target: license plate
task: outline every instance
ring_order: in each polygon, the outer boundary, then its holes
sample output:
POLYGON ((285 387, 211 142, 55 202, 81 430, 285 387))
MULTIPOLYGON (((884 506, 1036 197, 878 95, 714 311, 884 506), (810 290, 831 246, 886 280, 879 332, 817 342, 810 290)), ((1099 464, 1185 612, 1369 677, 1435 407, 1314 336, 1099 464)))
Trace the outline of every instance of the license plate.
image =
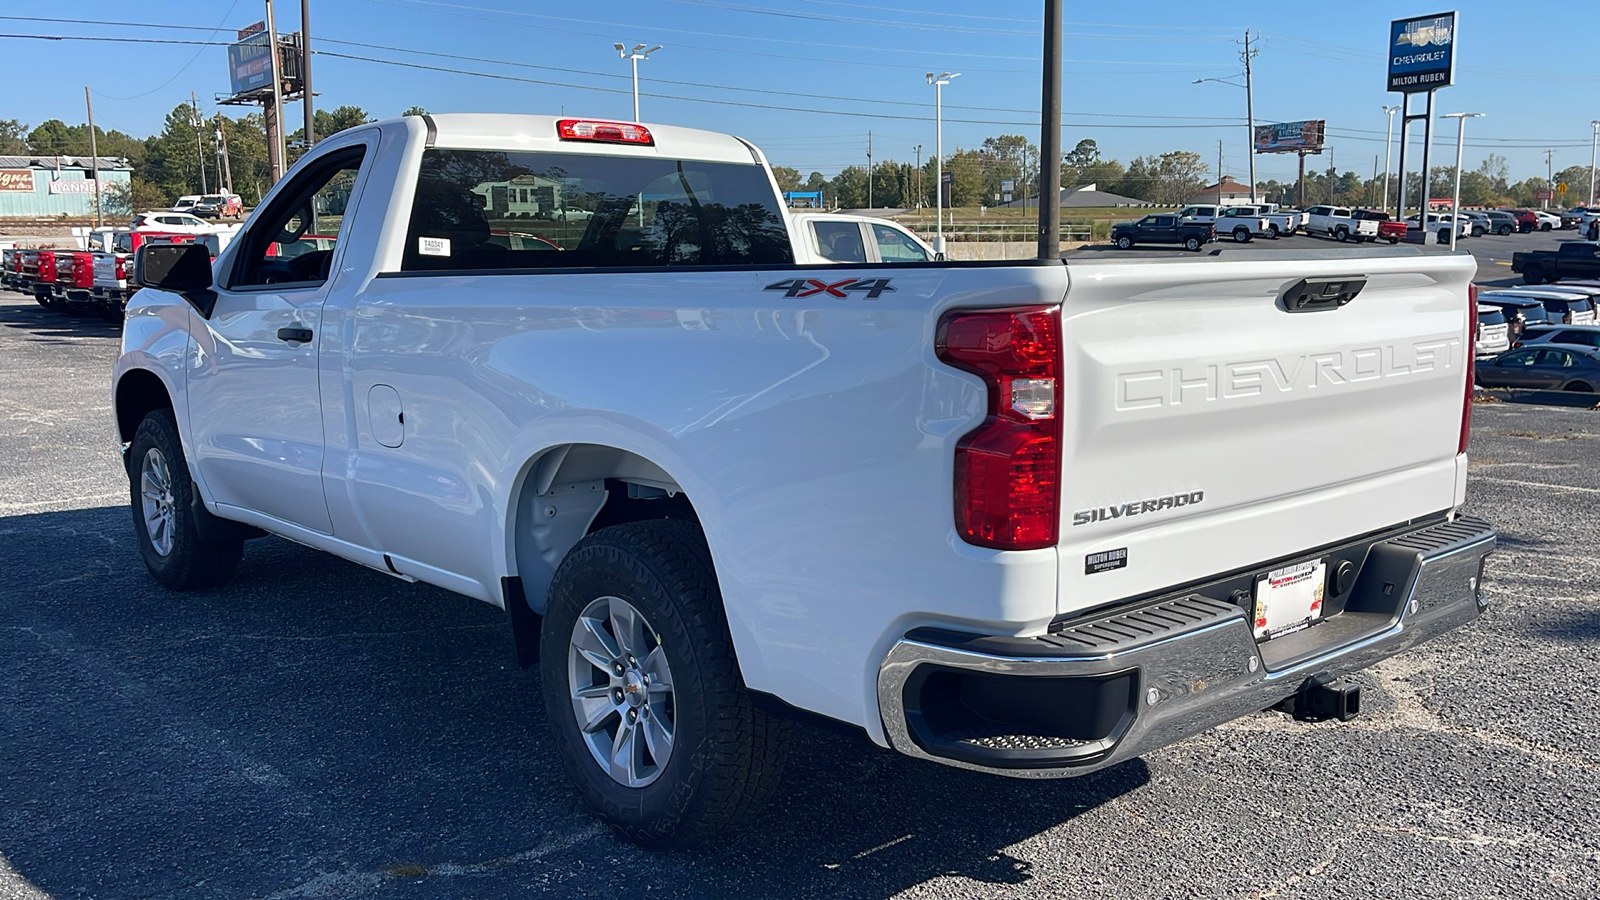
POLYGON ((1255 587, 1253 625, 1257 641, 1270 640, 1303 630, 1318 622, 1322 618, 1326 568, 1325 561, 1320 560, 1283 567, 1258 577, 1255 587))

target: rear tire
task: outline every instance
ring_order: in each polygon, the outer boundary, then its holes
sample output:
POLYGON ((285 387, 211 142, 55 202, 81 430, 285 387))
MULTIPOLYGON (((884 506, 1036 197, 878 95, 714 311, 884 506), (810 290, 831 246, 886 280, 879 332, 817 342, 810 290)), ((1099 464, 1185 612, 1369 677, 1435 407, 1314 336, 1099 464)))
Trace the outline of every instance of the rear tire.
POLYGON ((1506 236, 1512 234, 1512 227, 1509 225, 1501 225, 1496 231, 1497 235, 1506 236))
POLYGON ((1280 228, 1277 224, 1273 223, 1268 226, 1268 235, 1271 239, 1276 240, 1280 238, 1281 234, 1280 228))
POLYGON ((138 427, 129 450, 128 461, 132 516, 140 553, 151 575, 167 589, 182 591, 219 587, 232 579, 242 558, 243 540, 237 537, 201 538, 195 510, 200 507, 171 409, 158 409, 148 414, 138 427))
POLYGON ((1339 227, 1334 233, 1335 240, 1339 242, 1346 242, 1349 237, 1349 233, 1347 229, 1343 227, 1339 227))
POLYGON ((1437 235, 1437 242, 1440 244, 1448 244, 1450 241, 1450 235, 1451 233, 1449 229, 1440 229, 1437 235))
POLYGON ((1594 392, 1593 387, 1586 382, 1571 382, 1562 389, 1568 392, 1594 392))
POLYGON ((614 525, 587 536, 568 553, 555 574, 541 629, 540 670, 546 709, 562 762, 587 803, 607 824, 629 840, 654 849, 696 844, 746 819, 767 802, 779 781, 788 746, 790 723, 755 708, 740 675, 709 554, 698 528, 687 523, 659 520, 614 525), (603 768, 600 755, 614 760, 603 768))
POLYGON ((1199 251, 1202 246, 1202 242, 1196 237, 1191 236, 1185 240, 1184 245, 1187 250, 1192 251, 1199 251))
POLYGON ((1547 222, 1542 222, 1539 227, 1540 232, 1548 232, 1552 230, 1552 225, 1547 222))
POLYGON ((1249 229, 1243 226, 1239 226, 1234 229, 1232 233, 1234 240, 1238 243, 1247 243, 1251 241, 1253 236, 1249 229))

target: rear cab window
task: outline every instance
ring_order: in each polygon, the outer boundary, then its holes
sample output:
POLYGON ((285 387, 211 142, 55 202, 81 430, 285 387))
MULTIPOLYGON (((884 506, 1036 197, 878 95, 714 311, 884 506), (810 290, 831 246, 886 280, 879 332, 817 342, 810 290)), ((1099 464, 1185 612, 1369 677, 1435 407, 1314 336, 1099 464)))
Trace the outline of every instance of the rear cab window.
POLYGON ((401 264, 402 272, 568 268, 783 265, 795 262, 787 227, 765 168, 758 165, 571 153, 433 149, 424 151, 401 264))

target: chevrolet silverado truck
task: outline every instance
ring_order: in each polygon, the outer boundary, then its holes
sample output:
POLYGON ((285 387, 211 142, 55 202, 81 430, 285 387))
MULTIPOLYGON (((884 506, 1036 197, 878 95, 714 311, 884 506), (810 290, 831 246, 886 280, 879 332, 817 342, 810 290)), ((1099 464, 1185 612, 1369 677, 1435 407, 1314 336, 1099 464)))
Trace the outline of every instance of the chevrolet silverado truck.
POLYGON ((1358 215, 1358 211, 1350 208, 1323 205, 1307 208, 1304 229, 1307 234, 1331 237, 1340 242, 1353 241, 1359 243, 1378 240, 1379 232, 1378 222, 1358 215))
POLYGON ((1128 250, 1139 244, 1160 243, 1181 244, 1188 250, 1198 252, 1207 243, 1214 241, 1216 232, 1212 224, 1184 221, 1174 213, 1147 215, 1139 220, 1114 224, 1110 232, 1110 239, 1119 249, 1128 250))
POLYGON ((751 815, 779 784, 793 719, 824 719, 915 758, 1019 778, 1075 776, 1111 766, 1247 714, 1280 706, 1303 718, 1352 717, 1361 704, 1350 674, 1475 619, 1486 602, 1481 573, 1496 530, 1464 514, 1474 329, 1471 257, 1399 249, 1283 251, 1144 259, 799 264, 778 187, 757 147, 731 136, 662 125, 520 115, 429 115, 360 125, 322 140, 298 162, 213 263, 204 245, 142 246, 111 387, 139 555, 155 580, 173 590, 222 587, 235 575, 247 539, 270 532, 408 582, 423 581, 504 609, 515 658, 537 668, 556 755, 586 802, 617 831, 648 846, 692 844, 751 815), (515 183, 591 210, 580 234, 514 249, 491 239, 503 226, 482 198, 515 183), (328 246, 293 252, 305 235, 333 236, 328 246), (1356 442, 1358 452, 1305 453, 1356 442))
POLYGON ((1182 222, 1212 225, 1215 235, 1230 235, 1237 243, 1247 243, 1255 236, 1269 236, 1269 222, 1252 206, 1233 206, 1197 205, 1183 208, 1177 214, 1182 222))
POLYGON ((1511 264, 1513 272, 1522 274, 1525 283, 1531 285, 1557 282, 1562 279, 1591 279, 1600 278, 1600 243, 1592 241, 1570 241, 1562 244, 1554 251, 1522 251, 1513 253, 1511 264))

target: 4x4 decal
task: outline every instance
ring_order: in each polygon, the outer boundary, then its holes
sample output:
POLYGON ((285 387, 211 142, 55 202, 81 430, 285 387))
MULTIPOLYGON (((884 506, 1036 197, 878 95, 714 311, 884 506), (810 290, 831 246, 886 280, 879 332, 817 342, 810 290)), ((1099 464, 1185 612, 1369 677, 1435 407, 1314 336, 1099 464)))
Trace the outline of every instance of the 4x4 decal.
POLYGON ((878 299, 883 293, 897 291, 891 284, 892 278, 877 278, 863 279, 849 278, 831 283, 812 278, 795 278, 777 282, 764 287, 765 291, 782 291, 788 298, 803 298, 825 293, 832 297, 847 298, 849 293, 862 293, 869 299, 878 299))

